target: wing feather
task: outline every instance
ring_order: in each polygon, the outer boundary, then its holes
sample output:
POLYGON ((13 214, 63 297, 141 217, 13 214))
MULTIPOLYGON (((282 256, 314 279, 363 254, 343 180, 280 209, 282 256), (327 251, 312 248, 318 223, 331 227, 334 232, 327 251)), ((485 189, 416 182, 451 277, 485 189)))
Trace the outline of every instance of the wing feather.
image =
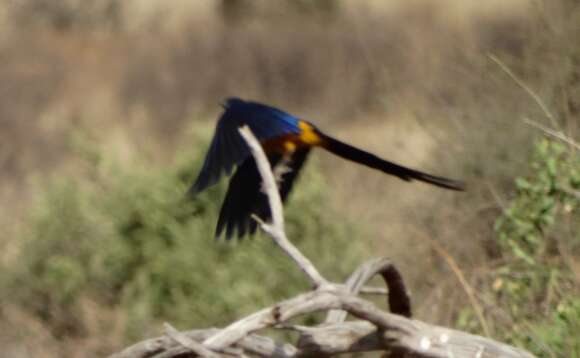
MULTIPOLYGON (((255 214, 268 222, 271 218, 271 214, 267 196, 261 190, 262 181, 255 162, 254 158, 250 157, 240 165, 230 181, 224 202, 220 211, 215 237, 220 238, 224 230, 226 241, 235 237, 242 238, 247 234, 253 235, 257 230, 257 223, 250 215, 255 214)), ((308 156, 310 150, 306 148, 297 151, 293 154, 288 165, 290 170, 283 175, 279 189, 282 200, 286 201, 296 179, 308 156)), ((274 167, 282 163, 280 155, 269 155, 270 164, 274 167)))
POLYGON ((293 133, 299 133, 298 120, 297 118, 279 109, 255 102, 246 101, 236 98, 232 98, 227 100, 224 106, 225 110, 218 121, 210 147, 204 161, 203 167, 194 183, 188 191, 189 195, 194 195, 217 182, 224 173, 230 174, 235 166, 239 166, 250 154, 249 149, 238 133, 238 129, 244 125, 248 125, 256 137, 261 141, 293 133))

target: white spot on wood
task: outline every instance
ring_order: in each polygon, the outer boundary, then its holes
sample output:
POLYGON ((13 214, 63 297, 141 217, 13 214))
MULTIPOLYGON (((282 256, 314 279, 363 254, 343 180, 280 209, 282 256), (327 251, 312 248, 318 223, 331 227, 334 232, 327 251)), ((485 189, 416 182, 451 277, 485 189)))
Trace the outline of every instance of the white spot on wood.
POLYGON ((427 337, 422 337, 420 341, 420 348, 423 350, 428 350, 431 346, 431 340, 427 337))
POLYGON ((483 355, 485 348, 482 346, 480 346, 475 356, 475 358, 481 358, 483 355))

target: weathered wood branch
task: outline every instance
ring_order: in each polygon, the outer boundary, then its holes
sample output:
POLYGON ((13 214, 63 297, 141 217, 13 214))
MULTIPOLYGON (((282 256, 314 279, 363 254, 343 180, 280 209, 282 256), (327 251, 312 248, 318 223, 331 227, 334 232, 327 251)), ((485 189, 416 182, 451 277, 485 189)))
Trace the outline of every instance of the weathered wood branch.
POLYGON ((297 264, 315 286, 313 291, 301 294, 263 309, 237 321, 222 329, 217 328, 178 332, 168 325, 165 336, 142 341, 115 354, 110 358, 127 358, 222 357, 321 357, 351 352, 382 351, 390 357, 469 357, 490 358, 494 357, 527 358, 534 356, 523 350, 486 338, 447 328, 437 326, 411 319, 411 307, 409 295, 399 271, 389 260, 382 258, 370 260, 353 273, 345 284, 329 283, 305 256, 289 242, 285 234, 281 201, 270 165, 260 145, 247 127, 239 131, 248 143, 255 158, 264 181, 264 190, 268 196, 272 214, 272 223, 260 222, 261 227, 297 264), (357 296, 372 277, 378 274, 382 276, 388 289, 388 303, 392 313, 383 311, 370 302, 357 296), (300 335, 296 345, 278 342, 268 337, 257 335, 258 331, 272 327, 297 331, 300 335), (313 327, 289 325, 289 321, 299 316, 328 311, 326 323, 313 327), (345 321, 347 314, 359 320, 345 321))
POLYGON ((272 169, 266 156, 260 144, 247 126, 243 126, 239 131, 241 135, 246 141, 256 161, 258 169, 263 179, 263 189, 267 194, 272 217, 272 224, 265 223, 258 218, 261 228, 281 247, 284 252, 294 260, 305 273, 311 281, 315 288, 328 284, 328 282, 318 271, 311 261, 302 254, 287 238, 284 227, 283 210, 283 206, 272 169))
MULTIPOLYGON (((179 344, 168 335, 158 337, 145 340, 131 346, 118 353, 112 355, 110 358, 138 358, 153 357, 157 358, 166 357, 176 357, 191 351, 187 348, 179 344)), ((272 339, 268 337, 252 334, 245 337, 234 345, 234 348, 242 349, 245 353, 261 357, 275 357, 280 358, 296 356, 297 348, 290 344, 276 342, 272 339)), ((201 343, 204 340, 221 331, 216 328, 210 328, 207 329, 194 330, 179 332, 184 336, 191 340, 201 343)))
MULTIPOLYGON (((411 307, 410 296, 405 286, 401 275, 394 265, 387 258, 378 258, 369 261, 360 266, 349 278, 346 283, 346 289, 352 294, 358 294, 366 283, 378 273, 382 276, 388 289, 387 302, 392 313, 401 315, 411 318, 411 307)), ((328 313, 326 323, 338 323, 343 322, 346 318, 346 312, 334 310, 328 313)))
MULTIPOLYGON (((212 344, 203 344, 214 352, 221 352, 230 347, 242 348, 249 353, 261 356, 284 357, 298 357, 328 355, 359 351, 384 351, 418 357, 507 357, 520 358, 533 356, 525 351, 482 337, 443 327, 436 326, 383 311, 370 302, 355 296, 343 290, 321 289, 300 295, 257 312, 212 335, 212 344), (259 330, 277 325, 299 316, 329 309, 342 309, 361 320, 311 327, 300 328, 302 336, 296 349, 252 334, 259 330), (261 349, 253 347, 260 339, 261 349)), ((163 346, 167 349, 184 348, 174 340, 161 338, 140 343, 113 357, 120 358, 153 357, 163 346)), ((181 333, 189 338, 200 340, 218 330, 185 332, 181 333)))

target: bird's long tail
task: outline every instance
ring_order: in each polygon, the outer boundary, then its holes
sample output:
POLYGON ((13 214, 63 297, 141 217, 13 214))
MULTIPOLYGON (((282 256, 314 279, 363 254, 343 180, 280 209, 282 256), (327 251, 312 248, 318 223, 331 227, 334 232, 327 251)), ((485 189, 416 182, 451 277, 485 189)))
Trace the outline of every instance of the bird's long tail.
POLYGON ((408 168, 399 165, 382 159, 370 153, 352 146, 318 131, 318 134, 322 140, 320 146, 333 153, 343 158, 381 171, 388 174, 396 176, 403 180, 408 181, 416 180, 421 181, 440 187, 452 190, 462 191, 465 190, 465 184, 461 181, 454 180, 442 177, 432 175, 408 168))

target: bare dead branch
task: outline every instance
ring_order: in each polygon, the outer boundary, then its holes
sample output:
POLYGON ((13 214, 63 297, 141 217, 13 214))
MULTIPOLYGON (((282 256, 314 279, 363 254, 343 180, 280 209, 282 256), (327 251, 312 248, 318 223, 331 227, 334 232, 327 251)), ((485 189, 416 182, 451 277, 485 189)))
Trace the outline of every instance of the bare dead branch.
POLYGON ((283 207, 274 176, 268 160, 260 144, 247 125, 238 130, 247 143, 256 161, 258 169, 263 179, 263 187, 268 197, 272 215, 272 223, 270 224, 259 221, 261 227, 284 251, 289 256, 298 264, 302 271, 306 273, 315 288, 328 284, 328 282, 318 271, 308 258, 306 258, 287 238, 284 228, 283 211, 283 207))
POLYGON ((201 357, 208 358, 218 358, 219 356, 199 343, 182 334, 176 329, 168 323, 165 323, 164 325, 167 336, 171 338, 187 349, 201 357))
MULTIPOLYGON (((409 319, 402 316, 384 312, 371 303, 341 290, 316 290, 316 291, 300 295, 258 312, 221 331, 213 340, 212 345, 204 344, 210 349, 218 352, 231 345, 239 347, 248 342, 248 333, 284 322, 300 315, 331 309, 341 309, 364 321, 346 322, 339 324, 325 325, 302 330, 303 335, 297 351, 285 350, 283 355, 272 352, 272 356, 298 357, 334 354, 357 351, 391 351, 418 357, 475 357, 503 357, 512 358, 534 357, 525 351, 482 337, 409 319)), ((140 357, 147 357, 144 355, 118 355, 113 358, 140 357)), ((152 343, 155 350, 159 349, 159 341, 152 343)), ((175 341, 169 340, 172 348, 176 345, 175 341)), ((198 336, 199 341, 204 337, 198 336)), ((268 343, 270 350, 272 345, 268 343)))
POLYGON ((276 305, 266 308, 238 321, 227 327, 219 333, 204 342, 204 344, 212 349, 217 350, 230 345, 236 342, 248 334, 264 328, 271 327, 303 314, 319 311, 324 309, 328 303, 329 299, 329 290, 316 290, 282 302, 276 305))
MULTIPOLYGON (((388 259, 382 258, 377 258, 366 262, 357 269, 349 278, 346 283, 347 291, 353 294, 358 294, 366 283, 378 273, 382 276, 388 288, 388 293, 387 300, 391 312, 395 314, 399 314, 407 317, 411 317, 411 309, 410 296, 405 286, 401 275, 392 263, 388 259)), ((346 312, 342 311, 330 311, 327 317, 326 323, 341 323, 346 317, 346 312)))
MULTIPOLYGON (((188 352, 189 350, 185 348, 167 336, 160 336, 162 337, 153 338, 142 341, 131 346, 118 353, 114 354, 109 358, 141 358, 150 357, 161 358, 163 354, 167 354, 166 357, 174 357, 188 352)), ((290 344, 276 342, 271 338, 252 334, 245 337, 233 347, 241 349, 248 354, 264 357, 284 358, 295 357, 297 352, 297 348, 290 344)), ((199 343, 220 331, 216 328, 194 330, 181 332, 179 334, 199 343)))
POLYGON ((261 310, 237 321, 222 329, 210 329, 178 332, 169 326, 165 336, 142 341, 110 357, 113 358, 168 358, 189 356, 218 357, 244 357, 248 355, 263 357, 318 357, 350 352, 382 351, 398 357, 489 357, 528 358, 533 356, 522 350, 482 337, 410 319, 411 311, 409 296, 399 271, 385 258, 371 260, 363 265, 350 277, 345 285, 330 283, 323 278, 311 262, 298 251, 288 240, 284 231, 282 205, 271 169, 261 147, 247 127, 239 131, 249 144, 263 178, 272 213, 272 224, 260 222, 262 227, 308 276, 315 287, 314 291, 304 293, 261 310), (388 303, 394 313, 384 312, 370 302, 355 296, 375 274, 381 274, 388 288, 388 303), (272 339, 253 333, 271 327, 295 331, 301 334, 298 347, 277 342, 272 339), (293 325, 287 322, 295 317, 322 311, 338 312, 329 314, 329 323, 314 327, 293 325), (345 312, 360 320, 344 322, 345 312))
POLYGON ((298 345, 301 352, 307 352, 311 356, 328 356, 353 352, 381 351, 393 353, 399 353, 395 356, 414 357, 480 357, 484 358, 501 357, 533 357, 530 354, 519 349, 478 336, 470 335, 466 333, 441 327, 430 326, 418 321, 412 321, 417 324, 412 326, 411 333, 402 333, 394 331, 383 331, 367 321, 362 320, 358 321, 349 321, 337 324, 314 327, 303 335, 298 345), (415 345, 415 349, 408 348, 415 345))
POLYGON ((359 292, 360 294, 373 295, 387 295, 389 291, 387 289, 380 287, 368 287, 364 286, 359 292))

